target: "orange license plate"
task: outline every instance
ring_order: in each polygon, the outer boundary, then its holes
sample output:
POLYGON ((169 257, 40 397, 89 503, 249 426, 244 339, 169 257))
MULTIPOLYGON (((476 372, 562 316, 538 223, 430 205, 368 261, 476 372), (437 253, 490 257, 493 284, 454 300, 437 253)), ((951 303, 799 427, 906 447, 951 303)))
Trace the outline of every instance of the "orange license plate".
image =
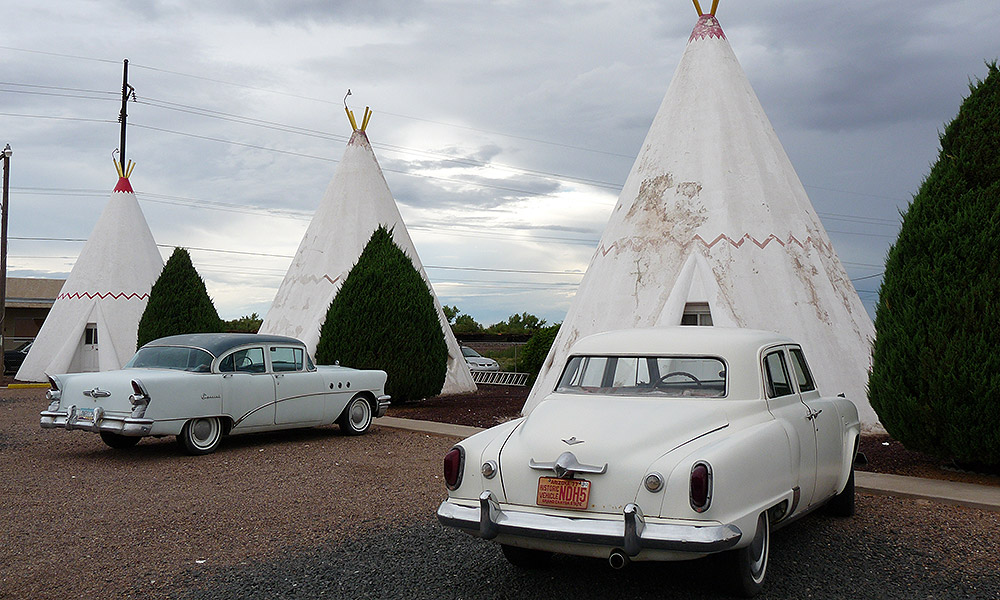
POLYGON ((548 477, 540 477, 538 483, 536 505, 581 510, 588 508, 591 485, 591 481, 576 479, 567 479, 548 477))

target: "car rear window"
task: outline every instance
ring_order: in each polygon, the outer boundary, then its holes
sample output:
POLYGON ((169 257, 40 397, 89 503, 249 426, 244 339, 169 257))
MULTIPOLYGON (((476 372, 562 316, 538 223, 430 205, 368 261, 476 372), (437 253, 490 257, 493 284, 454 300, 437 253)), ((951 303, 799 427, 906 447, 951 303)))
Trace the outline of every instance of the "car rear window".
POLYGON ((211 354, 204 350, 196 348, 173 346, 155 346, 141 348, 123 368, 152 368, 167 369, 196 372, 209 372, 213 358, 211 354))
POLYGON ((720 358, 689 356, 572 356, 568 362, 558 386, 555 391, 563 393, 579 393, 633 396, 683 397, 717 398, 726 396, 727 374, 725 364, 720 358))

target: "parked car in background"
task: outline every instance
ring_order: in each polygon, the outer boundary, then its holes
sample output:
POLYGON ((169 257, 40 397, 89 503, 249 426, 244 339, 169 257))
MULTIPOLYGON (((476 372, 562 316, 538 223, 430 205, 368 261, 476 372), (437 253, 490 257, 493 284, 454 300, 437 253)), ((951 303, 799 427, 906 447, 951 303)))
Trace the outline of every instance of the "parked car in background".
POLYGON ((179 443, 189 454, 206 454, 215 451, 224 435, 335 424, 348 435, 366 434, 374 418, 383 416, 390 402, 385 392, 386 372, 374 370, 358 370, 342 366, 314 366, 302 341, 288 337, 250 334, 190 334, 162 338, 143 345, 122 370, 50 376, 49 408, 41 413, 41 428, 77 429, 99 433, 106 444, 114 448, 132 447, 144 436, 176 436, 179 443))
POLYGON ((499 364, 493 359, 481 356, 478 352, 466 346, 461 346, 462 352, 470 371, 499 371, 499 364))
POLYGON ((436 512, 441 523, 479 537, 499 542, 506 558, 515 565, 538 565, 553 553, 607 558, 615 569, 640 560, 683 560, 726 552, 733 589, 740 594, 755 595, 764 581, 769 559, 770 531, 825 505, 836 515, 854 514, 854 461, 861 427, 855 405, 843 397, 820 397, 801 346, 790 339, 770 332, 712 327, 676 327, 607 332, 583 338, 573 346, 557 387, 526 417, 486 430, 455 445, 444 458, 444 473, 449 495, 436 512))
POLYGON ((28 353, 34 340, 30 340, 21 344, 15 349, 4 351, 4 375, 12 375, 16 374, 28 353))

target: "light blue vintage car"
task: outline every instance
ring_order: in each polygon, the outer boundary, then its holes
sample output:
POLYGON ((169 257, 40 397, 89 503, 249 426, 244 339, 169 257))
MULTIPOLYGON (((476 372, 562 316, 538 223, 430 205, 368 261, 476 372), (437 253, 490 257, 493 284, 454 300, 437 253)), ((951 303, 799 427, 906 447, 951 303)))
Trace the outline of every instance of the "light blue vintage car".
POLYGON ((132 447, 144 436, 176 436, 180 445, 190 454, 207 454, 216 450, 223 436, 262 431, 319 426, 337 423, 347 435, 362 435, 369 429, 373 418, 383 416, 390 402, 384 391, 387 375, 384 371, 314 365, 302 341, 290 337, 250 334, 190 334, 161 338, 143 346, 122 370, 49 376, 49 408, 41 413, 41 428, 77 429, 99 433, 106 444, 117 449, 132 447))

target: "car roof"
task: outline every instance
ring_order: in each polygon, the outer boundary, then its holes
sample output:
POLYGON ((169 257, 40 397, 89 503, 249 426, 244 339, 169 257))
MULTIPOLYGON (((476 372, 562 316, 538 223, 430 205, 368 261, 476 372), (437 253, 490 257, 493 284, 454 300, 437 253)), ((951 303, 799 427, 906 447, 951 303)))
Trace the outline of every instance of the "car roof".
POLYGON ((303 342, 295 338, 284 336, 244 333, 196 333, 164 337, 151 341, 142 347, 161 346, 185 346, 203 349, 215 356, 219 356, 230 349, 240 346, 251 344, 267 344, 271 343, 288 344, 299 346, 304 346, 303 342))
POLYGON ((749 352, 755 354, 761 347, 777 344, 796 344, 793 340, 777 333, 751 329, 708 326, 675 326, 617 330, 590 335, 576 342, 570 349, 570 354, 653 355, 715 355, 723 357, 749 352))

